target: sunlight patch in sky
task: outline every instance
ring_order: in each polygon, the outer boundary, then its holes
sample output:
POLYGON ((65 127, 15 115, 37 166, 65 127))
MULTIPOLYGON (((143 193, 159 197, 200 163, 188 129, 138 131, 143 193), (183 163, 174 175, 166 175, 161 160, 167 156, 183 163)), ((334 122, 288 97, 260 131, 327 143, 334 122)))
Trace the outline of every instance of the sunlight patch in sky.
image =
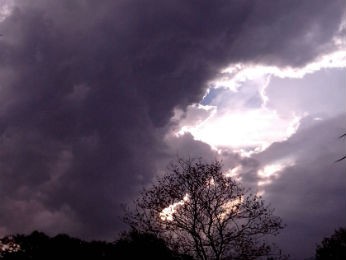
POLYGON ((179 133, 189 132, 194 136, 196 140, 200 140, 209 144, 216 148, 219 147, 231 147, 239 151, 244 147, 253 147, 256 152, 262 151, 264 149, 274 141, 280 141, 285 139, 295 132, 299 125, 300 117, 293 115, 287 120, 281 118, 275 111, 264 109, 257 109, 255 110, 248 110, 236 112, 229 111, 229 112, 222 115, 215 114, 199 124, 189 127, 185 126, 180 129, 179 133))
POLYGON ((223 205, 222 206, 223 211, 222 212, 219 216, 222 220, 223 219, 229 215, 231 214, 232 215, 237 214, 238 211, 239 213, 239 209, 241 206, 242 201, 243 203, 243 197, 240 197, 228 202, 223 205))
MULTIPOLYGON (((309 111, 291 110, 290 114, 280 113, 279 108, 266 106, 270 100, 275 99, 266 92, 268 86, 273 78, 302 79, 307 75, 317 73, 322 69, 338 69, 346 67, 346 51, 341 49, 327 55, 322 55, 302 68, 283 68, 251 64, 234 64, 223 70, 218 77, 210 82, 209 88, 200 104, 195 104, 188 107, 186 113, 182 116, 182 112, 174 118, 178 124, 178 128, 175 132, 176 136, 180 136, 186 133, 191 133, 195 139, 207 143, 217 150, 228 147, 244 156, 251 156, 251 154, 261 152, 273 143, 286 140, 296 132, 302 119, 309 115, 309 111)), ((316 82, 307 82, 313 86, 316 82)))
POLYGON ((172 221, 173 219, 173 215, 176 211, 178 207, 184 205, 184 203, 188 202, 189 201, 189 197, 187 193, 182 200, 178 202, 174 203, 163 209, 160 215, 161 220, 166 221, 172 221))
POLYGON ((244 170, 242 165, 237 165, 237 166, 230 169, 225 172, 225 176, 231 178, 240 182, 242 181, 242 174, 244 170))
MULTIPOLYGON (((267 77, 274 76, 281 78, 301 78, 308 74, 313 73, 323 68, 346 68, 346 50, 340 47, 340 50, 327 54, 319 56, 316 60, 312 62, 301 68, 294 68, 290 67, 282 68, 274 66, 268 66, 256 64, 243 64, 239 63, 235 64, 232 64, 228 67, 222 70, 219 76, 213 80, 209 82, 212 87, 228 87, 230 90, 237 91, 245 81, 254 80, 267 76, 267 77)), ((346 45, 344 44, 341 39, 336 39, 342 46, 346 45)))
POLYGON ((262 180, 258 182, 258 186, 262 186, 268 184, 270 184, 274 178, 275 179, 277 177, 278 173, 282 171, 286 168, 294 165, 295 163, 293 159, 285 159, 287 160, 283 160, 275 162, 271 164, 266 165, 258 171, 258 177, 262 180))
POLYGON ((257 173, 259 180, 257 183, 259 189, 258 190, 257 194, 260 196, 264 195, 265 191, 265 187, 266 185, 270 185, 279 175, 279 174, 287 168, 295 165, 295 161, 291 158, 287 159, 286 159, 274 162, 270 164, 266 165, 260 169, 257 173))
POLYGON ((13 5, 12 1, 6 0, 0 0, 0 22, 7 18, 11 13, 13 7, 11 6, 13 5))

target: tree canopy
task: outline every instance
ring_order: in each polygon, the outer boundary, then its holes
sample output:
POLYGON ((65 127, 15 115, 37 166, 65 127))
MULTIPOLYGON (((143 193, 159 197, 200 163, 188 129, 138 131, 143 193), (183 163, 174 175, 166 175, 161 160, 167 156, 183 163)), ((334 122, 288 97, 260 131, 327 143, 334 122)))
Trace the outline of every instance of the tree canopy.
POLYGON ((100 241, 93 241, 89 242, 63 234, 51 237, 41 232, 35 231, 28 235, 22 235, 6 236, 0 239, 0 259, 5 260, 45 260, 49 259, 53 260, 70 259, 98 259, 102 260, 127 259, 146 259, 159 260, 163 259, 172 260, 191 260, 192 258, 174 251, 169 248, 164 241, 153 234, 139 232, 135 230, 123 233, 119 239, 113 243, 100 241))
POLYGON ((262 256, 267 256, 271 254, 272 249, 266 240, 266 235, 276 235, 283 227, 281 219, 273 214, 273 209, 266 205, 260 196, 252 194, 239 185, 236 181, 222 172, 222 164, 218 161, 207 163, 200 159, 178 159, 177 163, 172 163, 168 169, 167 174, 157 178, 156 182, 150 188, 144 189, 134 204, 134 208, 128 210, 125 220, 130 225, 138 230, 153 233, 164 239, 170 246, 180 252, 187 253, 198 259, 256 259, 262 256))
POLYGON ((332 236, 323 239, 320 245, 317 246, 316 253, 316 260, 342 260, 346 259, 346 230, 345 228, 341 228, 337 230, 336 230, 332 236))
POLYGON ((139 232, 138 230, 133 229, 128 232, 124 233, 121 237, 115 244, 115 250, 117 259, 140 259, 163 260, 161 259, 170 260, 194 260, 187 255, 180 254, 172 250, 168 247, 163 239, 158 238, 155 234, 139 232))
POLYGON ((88 242, 80 239, 71 237, 65 234, 61 234, 51 237, 41 232, 35 231, 28 235, 19 234, 12 236, 7 236, 1 239, 0 240, 0 259, 9 260, 23 260, 32 259, 36 260, 47 259, 93 259, 113 259, 116 254, 112 243, 97 241, 88 242))

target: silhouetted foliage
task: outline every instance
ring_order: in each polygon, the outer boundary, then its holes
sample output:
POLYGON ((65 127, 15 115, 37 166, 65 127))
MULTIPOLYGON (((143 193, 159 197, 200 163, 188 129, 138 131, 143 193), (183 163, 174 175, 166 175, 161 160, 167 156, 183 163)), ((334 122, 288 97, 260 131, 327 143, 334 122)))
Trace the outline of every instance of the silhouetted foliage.
POLYGON ((24 235, 6 236, 0 240, 0 259, 7 260, 35 260, 88 259, 102 260, 131 259, 146 259, 157 260, 161 259, 174 260, 193 260, 189 256, 180 254, 168 248, 165 242, 153 234, 143 233, 133 230, 132 231, 122 234, 121 238, 115 243, 110 243, 99 241, 88 242, 75 238, 73 238, 65 234, 60 234, 52 238, 43 233, 36 231, 29 235, 24 235))
POLYGON ((192 260, 193 258, 183 254, 179 254, 168 248, 164 240, 159 238, 155 234, 147 233, 142 233, 136 230, 130 230, 132 231, 123 234, 122 236, 117 242, 115 246, 116 256, 120 259, 144 259, 159 260, 163 259, 170 260, 179 260, 177 259, 186 260, 192 260))
POLYGON ((22 260, 31 259, 33 260, 50 259, 114 259, 115 256, 114 245, 110 243, 102 242, 88 242, 75 238, 70 237, 64 234, 58 235, 52 238, 40 232, 35 231, 29 235, 22 235, 8 236, 1 239, 0 242, 2 246, 0 252, 0 259, 9 260, 22 260), (11 250, 10 247, 15 247, 15 250, 11 250))
POLYGON ((206 163, 201 160, 190 160, 179 159, 176 163, 171 165, 167 174, 162 177, 150 188, 144 190, 135 202, 135 209, 127 211, 125 220, 129 225, 141 231, 156 234, 167 242, 170 247, 180 252, 192 255, 198 259, 254 259, 271 255, 272 248, 263 237, 270 234, 275 235, 283 228, 280 218, 273 215, 273 210, 265 205, 261 197, 250 194, 231 178, 223 175, 220 162, 206 163))
POLYGON ((341 227, 338 231, 337 229, 334 234, 330 237, 324 238, 322 241, 321 245, 318 245, 316 251, 316 260, 345 260, 346 258, 346 229, 341 227))

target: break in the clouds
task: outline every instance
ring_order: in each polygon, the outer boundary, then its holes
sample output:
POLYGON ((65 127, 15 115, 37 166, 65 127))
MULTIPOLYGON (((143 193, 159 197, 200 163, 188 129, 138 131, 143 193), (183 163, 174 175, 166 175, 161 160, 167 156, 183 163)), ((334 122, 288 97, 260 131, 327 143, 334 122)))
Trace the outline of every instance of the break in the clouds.
POLYGON ((209 89, 199 105, 190 105, 184 117, 180 120, 175 134, 180 135, 190 131, 196 139, 209 143, 217 149, 230 146, 246 155, 256 152, 262 151, 274 142, 285 140, 296 132, 303 118, 309 115, 314 115, 316 120, 322 120, 345 112, 344 100, 346 95, 345 84, 346 52, 337 48, 332 53, 325 54, 303 67, 294 69, 290 68, 270 67, 261 65, 241 64, 235 64, 224 70, 219 77, 209 83, 209 89))
MULTIPOLYGON (((303 118, 313 111, 321 120, 331 118, 339 109, 334 101, 323 106, 318 102, 306 104, 299 97, 294 110, 288 106, 296 101, 293 91, 286 90, 293 85, 296 92, 306 97, 313 87, 306 86, 322 80, 319 69, 310 69, 306 84, 294 78, 278 75, 284 71, 299 72, 329 55, 337 55, 343 48, 345 4, 343 0, 327 1, 322 0, 306 1, 150 1, 34 0, 1 0, 0 5, 0 208, 0 232, 27 232, 37 228, 50 233, 67 232, 87 238, 112 238, 122 228, 120 204, 130 201, 142 185, 147 185, 165 163, 177 155, 223 156, 225 164, 235 172, 239 163, 244 171, 243 179, 255 185, 259 178, 255 172, 263 166, 257 159, 243 158, 232 150, 232 146, 250 152, 263 150, 274 142, 288 140, 299 128, 303 118), (220 139, 212 142, 193 133, 177 137, 173 135, 186 123, 193 127, 204 122, 206 118, 219 129, 236 130, 227 133, 234 139, 220 139), (229 78, 250 68, 272 68, 270 72, 245 78, 235 78, 236 86, 217 85, 223 77, 229 78), (227 145, 218 155, 210 146, 227 145), (254 125, 249 121, 257 121, 256 133, 246 130, 254 125), (241 133, 251 134, 249 142, 241 133), (231 66, 238 66, 236 71, 228 70, 231 66), (280 93, 286 93, 290 104, 280 93), (224 119, 230 120, 231 124, 224 125, 224 119)), ((331 69, 332 78, 341 76, 334 65, 323 67, 331 69)), ((319 91, 315 99, 326 96, 319 91)), ((338 91, 333 83, 330 92, 338 91)))

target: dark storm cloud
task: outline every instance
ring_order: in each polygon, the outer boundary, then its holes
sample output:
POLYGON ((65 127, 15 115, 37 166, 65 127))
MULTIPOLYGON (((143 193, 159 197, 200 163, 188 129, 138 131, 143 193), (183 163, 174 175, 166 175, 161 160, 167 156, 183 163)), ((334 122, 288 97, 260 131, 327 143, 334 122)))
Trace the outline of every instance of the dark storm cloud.
POLYGON ((330 40, 337 30, 345 5, 343 1, 253 1, 36 1, 16 1, 17 8, 0 25, 0 99, 0 178, 1 212, 0 225, 3 230, 14 232, 28 231, 36 227, 50 232, 69 231, 86 237, 110 238, 121 225, 117 217, 119 213, 119 204, 128 200, 140 185, 149 181, 156 170, 157 161, 172 154, 163 142, 164 130, 174 107, 184 107, 201 99, 206 86, 206 82, 218 73, 219 69, 231 62, 252 61, 296 66, 308 62, 316 53, 326 51, 332 47, 330 40), (39 221, 34 221, 39 214, 43 215, 39 221), (24 215, 28 221, 20 221, 24 215))
POLYGON ((279 177, 265 188, 266 192, 264 196, 276 209, 276 213, 282 217, 287 226, 278 239, 280 246, 292 255, 292 259, 303 259, 314 255, 316 244, 320 243, 323 238, 331 235, 336 228, 346 225, 346 209, 345 200, 346 196, 345 169, 345 161, 335 163, 345 152, 345 141, 337 137, 346 130, 345 114, 323 121, 314 121, 310 118, 305 119, 297 133, 284 142, 274 144, 256 158, 264 165, 274 163, 289 158, 295 158, 295 164, 280 172, 279 177))

